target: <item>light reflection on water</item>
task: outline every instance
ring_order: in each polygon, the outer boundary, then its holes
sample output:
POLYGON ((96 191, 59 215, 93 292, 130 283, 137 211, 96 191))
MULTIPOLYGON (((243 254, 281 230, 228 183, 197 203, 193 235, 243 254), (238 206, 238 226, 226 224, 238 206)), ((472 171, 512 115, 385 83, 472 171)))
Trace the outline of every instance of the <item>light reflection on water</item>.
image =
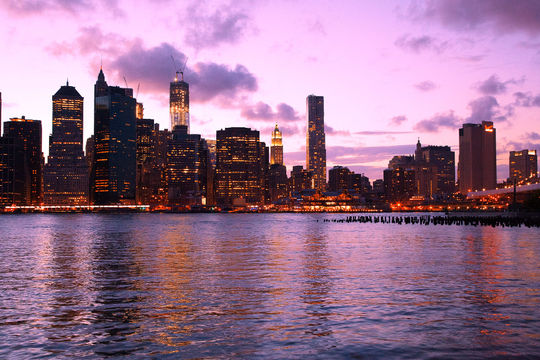
POLYGON ((538 265, 540 242, 537 229, 458 226, 429 226, 386 224, 330 223, 321 221, 337 215, 313 214, 146 214, 112 215, 87 214, 81 215, 13 215, 0 217, 0 358, 78 357, 89 358, 109 356, 191 358, 393 358, 540 356, 540 271, 538 265))

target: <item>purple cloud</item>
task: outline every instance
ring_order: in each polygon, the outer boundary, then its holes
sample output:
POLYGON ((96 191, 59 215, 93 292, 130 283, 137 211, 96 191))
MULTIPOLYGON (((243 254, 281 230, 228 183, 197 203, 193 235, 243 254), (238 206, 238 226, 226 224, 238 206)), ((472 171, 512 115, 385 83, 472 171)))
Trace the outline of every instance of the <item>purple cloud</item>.
POLYGON ((516 80, 512 79, 505 81, 504 82, 499 80, 498 76, 494 74, 487 79, 476 84, 476 88, 484 95, 495 95, 505 93, 507 90, 507 85, 520 83, 521 81, 516 80))
POLYGON ((354 132, 354 134, 359 135, 390 135, 401 134, 405 134, 412 133, 409 131, 360 131, 358 132, 354 132))
POLYGON ((540 94, 536 95, 532 95, 531 93, 517 92, 513 94, 515 99, 513 104, 517 106, 528 107, 540 107, 540 94))
POLYGON ((301 120, 296 110, 289 105, 284 103, 277 104, 276 111, 272 110, 271 106, 263 102, 258 102, 257 104, 244 107, 241 112, 241 115, 247 119, 251 120, 276 122, 280 120, 287 122, 296 121, 301 120))
POLYGON ((397 115, 399 116, 395 116, 390 119, 390 124, 399 126, 400 125, 404 122, 408 121, 407 120, 407 117, 404 115, 397 115))
POLYGON ((445 113, 438 113, 430 118, 422 120, 414 126, 414 130, 422 132, 438 132, 441 128, 445 128, 454 129, 458 127, 462 120, 462 119, 455 115, 454 111, 450 111, 445 113))
POLYGON ((495 97, 491 96, 485 96, 474 100, 469 103, 468 106, 471 110, 471 115, 467 118, 467 122, 478 123, 485 121, 506 121, 506 116, 510 115, 513 109, 510 107, 507 109, 508 113, 504 115, 500 113, 499 104, 495 97))
POLYGON ((440 42, 436 39, 430 36, 425 35, 416 37, 407 34, 402 36, 396 40, 394 44, 398 47, 411 52, 415 53, 419 53, 423 51, 430 50, 434 51, 437 53, 441 53, 447 48, 448 44, 447 42, 440 42))
POLYGON ((117 0, 5 0, 0 3, 0 5, 9 11, 21 15, 35 15, 47 12, 54 11, 67 12, 73 15, 77 15, 80 13, 86 13, 91 10, 93 10, 99 5, 104 6, 116 16, 120 16, 124 13, 119 9, 117 0))
POLYGON ((350 134, 350 132, 345 130, 337 130, 327 124, 325 124, 325 134, 328 135, 347 136, 351 135, 350 134))
POLYGON ((246 13, 235 9, 231 6, 218 9, 212 12, 203 2, 196 1, 186 9, 186 15, 181 19, 181 24, 186 27, 186 33, 185 40, 187 44, 197 49, 204 48, 215 47, 224 43, 235 43, 243 36, 251 20, 246 13))
POLYGON ((534 35, 540 33, 540 2, 535 0, 521 0, 517 1, 497 0, 431 0, 425 6, 415 9, 422 18, 439 22, 448 27, 459 30, 473 30, 481 26, 488 26, 500 33, 506 33, 522 31, 534 35))
MULTIPOLYGON (((138 82, 145 84, 145 89, 157 93, 169 93, 169 82, 173 79, 174 73, 170 59, 171 55, 180 63, 185 62, 186 56, 171 45, 167 43, 148 49, 144 48, 139 42, 119 55, 111 60, 110 65, 117 78, 124 76, 133 83, 138 82)), ((219 96, 226 96, 231 99, 244 92, 253 92, 257 90, 257 78, 242 65, 237 65, 233 68, 226 65, 208 62, 204 64, 200 62, 186 68, 184 78, 190 85, 190 99, 195 102, 206 102, 219 96)))
POLYGON ((437 87, 435 83, 431 81, 427 80, 425 81, 423 81, 414 85, 414 87, 421 91, 427 92, 433 90, 437 87))
POLYGON ((79 28, 79 34, 73 42, 69 42, 53 43, 46 48, 48 52, 55 56, 70 55, 94 55, 98 54, 107 55, 116 55, 123 51, 126 46, 133 46, 141 41, 136 39, 137 40, 130 41, 117 34, 111 33, 103 33, 101 29, 96 26, 79 28))

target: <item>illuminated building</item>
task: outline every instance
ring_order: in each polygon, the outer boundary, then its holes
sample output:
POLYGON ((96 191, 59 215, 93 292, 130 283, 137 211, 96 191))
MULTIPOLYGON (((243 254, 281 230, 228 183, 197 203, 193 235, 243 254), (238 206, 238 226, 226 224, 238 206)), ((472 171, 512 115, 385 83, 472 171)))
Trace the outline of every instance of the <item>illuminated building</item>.
POLYGON ((396 155, 398 156, 393 156, 393 157, 389 162, 388 167, 389 169, 406 168, 411 168, 415 165, 414 157, 410 155, 396 155))
POLYGON ((215 176, 215 199, 218 205, 249 204, 255 205, 264 203, 266 186, 265 173, 268 163, 266 146, 259 141, 259 132, 248 128, 238 127, 234 127, 216 131, 216 152, 217 156, 215 176))
POLYGON ((95 87, 94 132, 94 163, 92 164, 91 191, 92 202, 97 205, 104 205, 121 203, 130 204, 135 202, 136 192, 136 101, 133 97, 133 89, 107 86, 101 69, 95 87))
POLYGON ((271 164, 268 173, 268 184, 270 201, 273 203, 281 199, 288 197, 288 181, 286 169, 285 165, 277 164, 271 164))
POLYGON ((313 172, 308 170, 302 169, 304 168, 300 165, 294 166, 291 172, 291 176, 289 180, 290 184, 290 192, 300 192, 304 190, 313 189, 314 187, 314 179, 313 172))
POLYGON ((137 120, 139 120, 144 118, 144 108, 142 103, 138 102, 136 104, 136 116, 137 120))
POLYGON ((42 189, 42 132, 41 121, 28 119, 23 116, 20 118, 11 118, 10 121, 4 123, 4 133, 2 139, 2 152, 0 161, 2 189, 0 197, 5 197, 7 202, 11 200, 18 205, 39 205, 43 202, 42 189))
POLYGON ((321 96, 309 95, 306 100, 307 106, 307 118, 308 122, 307 126, 306 147, 306 169, 313 172, 314 188, 319 190, 324 191, 326 187, 326 156, 325 141, 324 118, 324 97, 321 96))
POLYGON ((415 171, 411 169, 407 169, 400 167, 392 169, 387 169, 383 171, 384 179, 384 190, 387 200, 392 202, 395 201, 401 201, 406 200, 415 195, 417 191, 415 181, 415 171))
POLYGON ((168 199, 170 204, 177 205, 190 205, 201 204, 206 196, 209 163, 206 142, 202 139, 200 135, 188 134, 186 125, 177 125, 172 132, 172 138, 169 142, 167 154, 168 199))
POLYGON ((187 127, 188 134, 190 130, 189 107, 189 84, 183 80, 183 73, 181 73, 181 80, 178 79, 178 71, 174 80, 174 81, 170 83, 170 115, 171 129, 175 129, 175 126, 182 125, 187 127))
POLYGON ((496 130, 493 126, 493 122, 488 121, 484 121, 480 124, 463 124, 463 127, 459 129, 459 153, 458 174, 459 190, 462 194, 466 194, 471 191, 496 188, 496 130))
POLYGON ((91 135, 87 140, 85 146, 85 157, 88 169, 88 172, 90 176, 92 165, 94 161, 94 145, 95 147, 94 139, 94 135, 91 135))
POLYGON ((335 192, 338 191, 346 190, 351 188, 351 171, 346 167, 339 166, 335 166, 329 170, 329 176, 328 189, 335 192))
MULTIPOLYGON (((434 182, 430 186, 433 194, 438 194, 449 195, 455 192, 455 155, 449 146, 429 146, 421 147, 420 141, 418 141, 417 148, 415 155, 416 164, 425 170, 434 174, 429 181, 434 182), (435 166, 435 170, 431 168, 435 166)), ((426 172, 424 171, 420 171, 419 173, 426 172)))
POLYGON ((283 165, 283 156, 282 133, 278 130, 278 125, 276 124, 274 129, 272 132, 271 144, 270 165, 275 165, 273 164, 283 165))
POLYGON ((53 106, 52 131, 49 140, 49 152, 48 161, 44 168, 44 204, 59 205, 87 205, 89 186, 88 179, 88 168, 83 151, 83 98, 75 88, 66 83, 52 96, 53 106))
POLYGON ((511 181, 524 182, 528 180, 533 180, 537 178, 537 154, 536 150, 523 150, 521 151, 511 151, 509 154, 509 177, 511 181))
MULTIPOLYGON (((137 118, 136 123, 136 161, 137 165, 136 174, 136 201, 140 204, 149 204, 150 202, 152 191, 151 186, 149 183, 150 178, 149 174, 151 171, 153 166, 154 120, 150 119, 137 118)), ((137 111, 138 109, 140 103, 137 103, 137 111)))

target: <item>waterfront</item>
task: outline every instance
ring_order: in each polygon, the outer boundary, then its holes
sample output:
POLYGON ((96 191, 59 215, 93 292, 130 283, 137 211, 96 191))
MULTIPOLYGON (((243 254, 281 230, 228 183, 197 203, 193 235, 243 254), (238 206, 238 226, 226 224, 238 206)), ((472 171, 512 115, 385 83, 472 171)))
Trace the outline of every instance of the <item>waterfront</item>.
POLYGON ((0 358, 80 357, 89 358, 109 356, 191 358, 395 358, 540 356, 540 269, 540 242, 537 228, 500 228, 465 226, 424 226, 389 224, 324 222, 341 216, 337 214, 32 214, 0 216, 0 358))

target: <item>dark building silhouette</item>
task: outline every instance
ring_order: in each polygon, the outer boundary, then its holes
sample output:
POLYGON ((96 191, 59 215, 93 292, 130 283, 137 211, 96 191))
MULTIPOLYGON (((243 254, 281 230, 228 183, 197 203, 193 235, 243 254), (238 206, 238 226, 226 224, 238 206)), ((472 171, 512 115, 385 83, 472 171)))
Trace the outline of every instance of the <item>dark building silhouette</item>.
POLYGON ((346 167, 339 166, 335 166, 329 170, 329 175, 328 190, 336 192, 337 191, 347 190, 351 188, 351 171, 346 167))
MULTIPOLYGON (((136 201, 140 204, 148 204, 150 200, 152 192, 151 186, 148 181, 150 177, 148 175, 153 166, 154 148, 154 119, 144 119, 139 117, 139 113, 136 122, 137 126, 136 131, 137 142, 136 153, 137 164, 136 177, 136 201)), ((138 108, 140 103, 137 103, 138 108)))
POLYGON ((535 180, 537 177, 537 154, 536 150, 522 150, 520 151, 511 151, 509 154, 509 179, 518 183, 522 183, 528 181, 535 180))
POLYGON ((314 181, 313 172, 308 170, 302 169, 304 168, 300 165, 292 167, 291 176, 289 180, 290 188, 290 192, 300 192, 304 190, 314 189, 314 181))
POLYGON ((406 169, 398 166, 397 168, 384 170, 384 188, 387 201, 400 201, 407 200, 418 192, 417 191, 416 186, 415 171, 411 169, 406 169))
POLYGON ((361 194, 364 194, 372 191, 372 187, 370 183, 369 178, 365 176, 362 174, 357 174, 353 172, 350 175, 350 189, 351 189, 361 194))
POLYGON ((248 128, 238 127, 233 127, 217 131, 216 138, 216 150, 217 156, 215 176, 215 199, 218 205, 248 204, 262 204, 265 200, 267 187, 265 179, 268 166, 268 151, 265 145, 259 141, 259 132, 248 128))
POLYGON ((58 90, 52 97, 53 106, 52 129, 49 142, 49 152, 48 161, 44 168, 44 200, 45 204, 66 205, 86 205, 88 201, 89 181, 88 166, 85 160, 83 149, 83 98, 76 89, 67 83, 58 90))
POLYGON ((480 124, 465 124, 459 130, 459 157, 458 170, 459 190, 463 195, 470 191, 476 191, 486 189, 492 189, 496 188, 497 175, 496 172, 496 130, 493 126, 493 122, 488 121, 484 121, 480 124))
POLYGON ((41 121, 28 119, 23 116, 20 118, 13 118, 9 121, 4 123, 4 133, 2 137, 0 166, 2 187, 0 197, 5 198, 3 201, 9 205, 13 204, 20 205, 39 205, 43 203, 42 184, 42 162, 43 158, 42 149, 42 132, 41 121))
POLYGON ((107 86, 101 69, 95 87, 94 134, 94 161, 92 165, 91 188, 91 197, 94 204, 101 205, 122 203, 126 204, 135 203, 136 197, 136 101, 133 97, 133 89, 107 86))
POLYGON ((288 180, 286 168, 284 165, 276 164, 271 164, 268 173, 268 183, 270 202, 275 203, 275 202, 288 197, 288 180))
POLYGON ((324 118, 324 97, 321 96, 309 95, 306 100, 307 106, 307 118, 308 122, 307 126, 306 149, 306 169, 313 172, 314 188, 318 190, 324 191, 326 187, 326 154, 325 141, 324 118))
POLYGON ((28 205, 29 189, 29 183, 30 175, 25 156, 25 152, 22 144, 12 137, 1 136, 0 139, 0 206, 19 205, 28 205))
POLYGON ((283 165, 283 153, 282 134, 279 129, 277 123, 272 133, 271 145, 270 164, 272 165, 276 164, 283 165))
POLYGON ((197 205, 205 202, 207 187, 209 159, 207 146, 205 140, 200 135, 188 134, 186 125, 176 125, 172 132, 172 138, 168 143, 167 160, 168 198, 170 204, 177 205, 197 205))
POLYGON ((189 103, 189 84, 183 80, 183 72, 178 72, 177 71, 174 81, 170 83, 170 115, 171 129, 175 129, 175 126, 182 125, 187 126, 187 132, 190 132, 189 103), (179 73, 181 74, 180 81, 178 77, 179 73))

